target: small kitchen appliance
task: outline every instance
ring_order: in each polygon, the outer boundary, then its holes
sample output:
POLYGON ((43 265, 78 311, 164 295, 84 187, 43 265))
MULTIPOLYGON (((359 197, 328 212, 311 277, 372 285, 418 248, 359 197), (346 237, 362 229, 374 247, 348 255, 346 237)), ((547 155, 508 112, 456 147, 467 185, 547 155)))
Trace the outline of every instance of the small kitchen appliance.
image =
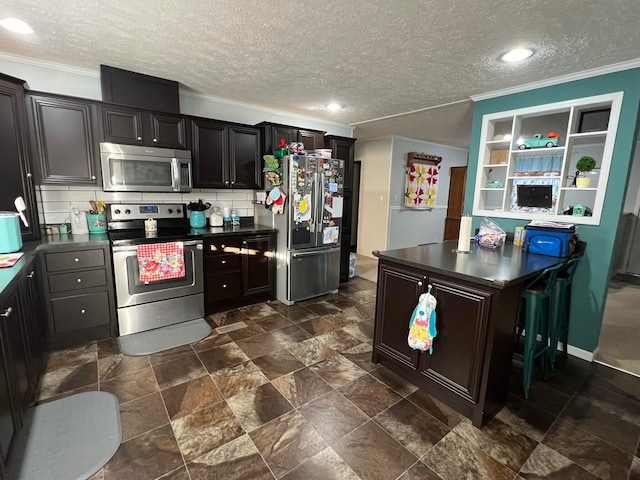
POLYGON ((20 250, 23 244, 22 241, 18 212, 0 212, 0 253, 12 253, 20 250))
POLYGON ((89 234, 89 229, 87 219, 87 214, 86 210, 82 210, 77 208, 71 208, 70 212, 71 224, 71 234, 89 234))
POLYGON ((191 152, 187 150, 178 150, 163 148, 151 148, 139 146, 121 145, 110 143, 100 143, 100 150, 103 185, 103 191, 167 192, 190 192, 192 188, 192 173, 191 152))

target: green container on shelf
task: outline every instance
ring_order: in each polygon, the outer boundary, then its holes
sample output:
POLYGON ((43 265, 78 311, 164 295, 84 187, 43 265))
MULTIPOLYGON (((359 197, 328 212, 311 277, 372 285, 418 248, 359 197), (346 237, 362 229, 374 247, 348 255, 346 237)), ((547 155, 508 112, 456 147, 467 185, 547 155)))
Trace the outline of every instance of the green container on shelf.
POLYGON ((89 231, 91 233, 103 233, 107 231, 107 227, 106 214, 87 214, 87 219, 89 231))

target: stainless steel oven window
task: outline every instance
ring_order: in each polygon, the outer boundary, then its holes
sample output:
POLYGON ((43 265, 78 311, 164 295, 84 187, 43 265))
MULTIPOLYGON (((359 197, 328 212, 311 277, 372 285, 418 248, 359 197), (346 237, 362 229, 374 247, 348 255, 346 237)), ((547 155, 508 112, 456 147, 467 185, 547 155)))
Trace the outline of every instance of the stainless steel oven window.
POLYGON ((136 246, 113 247, 113 257, 117 304, 118 308, 123 307, 142 304, 200 293, 204 292, 202 266, 203 262, 202 241, 188 241, 184 245, 185 277, 155 282, 146 284, 139 281, 139 271, 136 246))

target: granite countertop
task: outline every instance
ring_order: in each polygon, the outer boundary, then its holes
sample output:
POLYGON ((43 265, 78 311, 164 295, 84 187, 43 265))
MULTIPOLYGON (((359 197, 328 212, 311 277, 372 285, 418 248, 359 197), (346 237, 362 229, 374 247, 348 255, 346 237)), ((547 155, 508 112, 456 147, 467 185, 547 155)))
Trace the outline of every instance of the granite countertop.
MULTIPOLYGON (((63 234, 43 236, 40 241, 25 243, 20 251, 24 253, 23 257, 12 267, 0 268, 0 295, 13 284, 26 268, 32 257, 40 251, 50 251, 66 247, 84 248, 94 246, 102 247, 109 244, 109 238, 107 233, 89 233, 87 234, 63 234)), ((238 227, 229 228, 221 227, 213 227, 198 229, 191 229, 190 235, 203 238, 231 234, 255 234, 277 232, 275 228, 267 226, 251 224, 244 224, 238 227)))
POLYGON ((453 240, 442 243, 379 252, 378 257, 383 260, 388 260, 407 266, 443 274, 475 283, 494 286, 502 288, 513 282, 526 280, 548 267, 558 264, 564 259, 554 257, 527 253, 522 251, 521 247, 508 242, 503 247, 496 249, 485 249, 472 242, 469 254, 456 253, 457 241, 453 240))

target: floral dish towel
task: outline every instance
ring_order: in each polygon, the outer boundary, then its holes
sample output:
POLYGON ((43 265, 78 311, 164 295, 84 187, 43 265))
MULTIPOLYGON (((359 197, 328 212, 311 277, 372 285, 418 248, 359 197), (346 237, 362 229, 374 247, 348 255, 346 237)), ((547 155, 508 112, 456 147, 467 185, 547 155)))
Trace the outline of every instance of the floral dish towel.
POLYGON ((161 243, 143 244, 137 246, 137 254, 139 269, 139 278, 140 282, 147 283, 182 277, 185 277, 184 252, 184 246, 183 242, 172 242, 168 243, 161 243))

